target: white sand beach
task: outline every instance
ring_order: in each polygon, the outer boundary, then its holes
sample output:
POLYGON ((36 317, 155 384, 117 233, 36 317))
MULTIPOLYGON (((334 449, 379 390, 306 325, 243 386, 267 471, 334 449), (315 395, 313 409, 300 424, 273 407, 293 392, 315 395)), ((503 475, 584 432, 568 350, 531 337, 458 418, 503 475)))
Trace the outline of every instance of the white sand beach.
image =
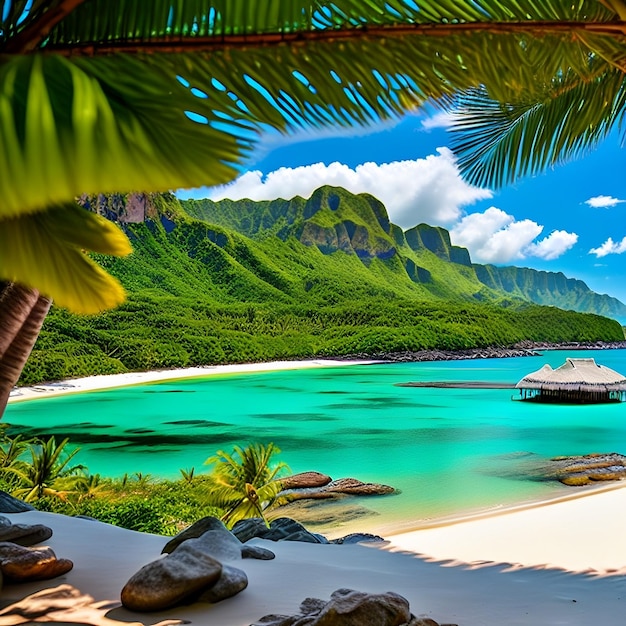
MULTIPOLYGON (((623 536, 626 513, 626 489, 619 483, 603 490, 579 491, 571 498, 506 510, 467 520, 447 520, 438 526, 387 535, 388 541, 382 544, 342 545, 318 545, 289 542, 251 541, 277 553, 274 561, 243 560, 240 567, 248 574, 249 586, 241 594, 217 604, 199 603, 154 614, 138 614, 114 607, 107 616, 116 620, 151 625, 166 619, 179 619, 196 626, 248 626, 269 613, 294 614, 306 596, 327 599, 335 589, 346 588, 378 593, 392 590, 408 598, 414 615, 430 617, 439 623, 466 626, 580 626, 597 623, 609 626, 622 625, 626 611, 626 543, 623 536)), ((98 522, 33 511, 6 515, 14 523, 44 523, 54 530, 52 538, 46 542, 60 558, 70 558, 75 566, 68 574, 49 581, 6 586, 0 593, 0 606, 7 606, 36 591, 66 583, 93 597, 95 602, 112 602, 119 608, 120 592, 128 578, 145 564, 158 558, 168 538, 133 532, 98 522)), ((96 377, 21 390, 11 401, 170 379, 232 372, 341 365, 347 362, 317 361, 242 365, 96 377)))
POLYGON ((127 386, 216 375, 236 374, 240 373, 343 366, 355 364, 365 364, 377 362, 364 360, 358 361, 322 359, 300 361, 282 361, 197 367, 104 375, 98 375, 87 377, 15 388, 9 397, 9 402, 16 402, 58 395, 117 388, 127 386))
MULTIPOLYGON (((243 560, 240 567, 248 574, 249 587, 237 596, 217 604, 199 603, 153 614, 138 614, 114 607, 107 616, 114 619, 152 625, 167 618, 184 620, 193 625, 247 626, 269 613, 293 614, 306 596, 327 599, 333 590, 347 588, 376 593, 393 590, 409 599, 413 614, 428 616, 440 623, 473 626, 586 625, 596 623, 611 626, 622 624, 626 607, 626 545, 623 539, 623 521, 626 508, 626 489, 617 489, 573 500, 395 536, 387 544, 351 545, 319 545, 289 542, 251 541, 276 552, 275 561, 243 560)), ((10 604, 36 591, 67 583, 94 597, 95 601, 119 602, 122 585, 143 565, 157 558, 167 538, 133 532, 97 522, 37 512, 6 515, 15 523, 45 523, 54 529, 54 535, 47 543, 61 557, 73 560, 74 570, 54 580, 5 587, 0 595, 2 605, 10 604)))

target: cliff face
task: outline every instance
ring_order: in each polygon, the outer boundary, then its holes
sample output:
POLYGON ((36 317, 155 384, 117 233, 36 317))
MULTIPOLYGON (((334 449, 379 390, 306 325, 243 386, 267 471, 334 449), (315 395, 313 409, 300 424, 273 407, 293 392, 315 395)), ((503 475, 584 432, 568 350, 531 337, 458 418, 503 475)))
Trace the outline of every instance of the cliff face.
MULTIPOLYGON (((171 194, 118 194, 83 197, 80 202, 86 207, 124 225, 137 246, 147 235, 165 237, 177 252, 202 263, 200 271, 212 274, 215 285, 228 275, 226 291, 236 298, 238 293, 258 293, 276 290, 292 298, 301 288, 309 295, 316 288, 328 298, 332 292, 351 294, 364 290, 369 293, 388 290, 422 299, 493 301, 512 299, 603 315, 626 322, 626 306, 614 298, 592 292, 584 282, 556 273, 523 268, 472 264, 468 250, 451 244, 449 232, 443 228, 420 224, 406 231, 391 223, 384 204, 369 194, 351 194, 344 189, 326 186, 315 191, 309 199, 298 198, 258 202, 248 200, 215 202, 208 200, 180 202, 171 194), (294 249, 294 242, 301 246, 300 251, 294 249), (322 262, 320 254, 330 261, 322 262), (297 258, 296 266, 289 265, 297 258)), ((150 270, 151 275, 160 270, 157 266, 150 270)))

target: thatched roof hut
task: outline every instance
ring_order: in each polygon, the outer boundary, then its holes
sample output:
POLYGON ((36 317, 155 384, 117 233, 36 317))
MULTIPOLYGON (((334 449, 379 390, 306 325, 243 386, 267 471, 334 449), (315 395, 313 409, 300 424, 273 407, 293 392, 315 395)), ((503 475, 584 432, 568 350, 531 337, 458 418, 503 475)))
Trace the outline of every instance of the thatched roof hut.
POLYGON ((593 358, 567 358, 564 364, 555 369, 546 364, 539 370, 524 377, 516 386, 520 391, 520 399, 544 402, 567 403, 594 403, 619 402, 626 399, 626 378, 614 370, 597 364, 593 358))

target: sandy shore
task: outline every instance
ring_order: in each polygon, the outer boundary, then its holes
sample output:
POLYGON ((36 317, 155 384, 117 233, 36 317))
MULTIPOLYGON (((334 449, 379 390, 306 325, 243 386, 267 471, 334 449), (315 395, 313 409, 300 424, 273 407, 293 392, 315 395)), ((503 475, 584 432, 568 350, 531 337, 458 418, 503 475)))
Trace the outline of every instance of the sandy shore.
MULTIPOLYGON (((468 626, 581 626, 594 623, 616 626, 623 623, 626 606, 626 545, 623 528, 626 511, 626 488, 619 484, 601 491, 579 492, 580 496, 460 521, 446 521, 443 525, 389 535, 385 544, 334 546, 252 540, 278 554, 271 562, 248 560, 240 562, 251 583, 240 595, 215 605, 201 603, 147 616, 115 608, 108 613, 109 618, 148 625, 167 618, 184 620, 193 625, 248 626, 267 613, 294 614, 304 597, 327 598, 333 590, 346 587, 369 592, 395 591, 409 599, 413 614, 428 616, 438 622, 468 626)), ((52 527, 55 535, 47 542, 58 556, 74 560, 74 570, 52 581, 6 586, 0 594, 0 602, 4 607, 33 592, 67 583, 98 600, 119 603, 121 589, 130 576, 146 563, 156 559, 168 538, 133 532, 96 522, 37 512, 6 515, 15 523, 44 523, 52 527)), ((310 361, 226 366, 95 377, 21 389, 12 401, 179 378, 254 371, 346 365, 346 361, 310 361)))
MULTIPOLYGON (((555 504, 437 528, 396 535, 387 544, 351 545, 318 545, 289 542, 252 541, 276 552, 275 561, 242 560, 240 566, 248 574, 249 586, 242 594, 214 605, 202 603, 143 616, 116 607, 107 614, 112 619, 152 624, 167 618, 184 620, 193 625, 248 626, 267 613, 293 614, 305 597, 327 598, 334 589, 348 588, 377 593, 392 590, 408 598, 413 614, 427 616, 439 622, 464 626, 511 626, 550 625, 581 626, 594 623, 616 626, 623 623, 626 606, 626 544, 623 540, 623 520, 626 509, 626 489, 618 489, 555 504)), ((96 522, 37 512, 6 515, 15 523, 47 523, 55 531, 48 543, 59 557, 71 558, 76 565, 71 572, 54 580, 5 587, 0 596, 3 605, 10 604, 35 591, 67 583, 94 597, 95 601, 119 602, 121 587, 141 566, 157 558, 167 538, 133 532, 96 522)))
POLYGON ((109 389, 134 385, 218 375, 236 374, 240 373, 343 366, 359 364, 366 364, 378 362, 362 360, 357 361, 320 359, 301 361, 281 361, 273 362, 209 366, 164 370, 141 372, 132 372, 108 375, 99 375, 50 383, 44 383, 32 386, 15 388, 9 397, 9 402, 15 402, 59 395, 109 389))

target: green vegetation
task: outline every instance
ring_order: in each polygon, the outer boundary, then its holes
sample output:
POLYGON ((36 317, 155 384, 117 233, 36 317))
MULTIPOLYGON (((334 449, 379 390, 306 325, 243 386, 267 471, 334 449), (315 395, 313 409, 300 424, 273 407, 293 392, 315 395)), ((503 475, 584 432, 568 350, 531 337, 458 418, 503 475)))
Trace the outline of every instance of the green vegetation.
MULTIPOLYGON (((142 223, 124 225, 136 251, 125 259, 98 258, 99 262, 124 284, 130 297, 117 309, 90 316, 76 316, 54 306, 19 380, 23 384, 108 373, 230 363, 375 354, 386 352, 512 345, 522 340, 545 342, 621 341, 625 337, 619 323, 603 317, 536 305, 480 282, 472 265, 453 262, 445 231, 424 226, 405 234, 389 224, 383 207, 368 195, 353 196, 342 190, 324 188, 307 202, 281 203, 286 215, 301 227, 309 223, 297 217, 312 202, 317 208, 315 215, 330 213, 345 226, 360 220, 359 237, 346 237, 344 247, 324 254, 316 244, 307 245, 285 231, 283 239, 251 227, 249 236, 189 217, 173 195, 147 197, 148 218, 142 223)), ((105 206, 94 204, 92 210, 112 210, 110 196, 105 206)), ((121 213, 125 210, 126 200, 117 196, 115 203, 121 213)))
POLYGON ((232 455, 221 451, 206 461, 214 466, 210 473, 196 474, 195 469, 181 470, 181 478, 177 480, 156 479, 140 473, 115 479, 90 474, 83 465, 69 467, 70 462, 80 451, 76 448, 71 450, 67 438, 58 444, 53 436, 45 441, 37 439, 28 440, 7 436, 4 428, 0 441, 0 488, 33 504, 37 509, 70 515, 83 515, 132 530, 165 535, 174 535, 201 518, 209 515, 219 517, 230 527, 241 518, 264 516, 282 487, 278 476, 287 466, 272 459, 280 451, 273 445, 252 444, 244 448, 236 447, 232 455))
POLYGON ((233 455, 220 450, 216 455, 209 458, 206 463, 214 466, 210 479, 209 502, 225 510, 221 518, 228 528, 232 528, 237 521, 258 516, 267 522, 264 512, 274 504, 278 493, 283 489, 278 475, 289 468, 283 462, 272 465, 272 457, 281 451, 272 443, 266 445, 258 443, 243 448, 236 446, 233 455))

